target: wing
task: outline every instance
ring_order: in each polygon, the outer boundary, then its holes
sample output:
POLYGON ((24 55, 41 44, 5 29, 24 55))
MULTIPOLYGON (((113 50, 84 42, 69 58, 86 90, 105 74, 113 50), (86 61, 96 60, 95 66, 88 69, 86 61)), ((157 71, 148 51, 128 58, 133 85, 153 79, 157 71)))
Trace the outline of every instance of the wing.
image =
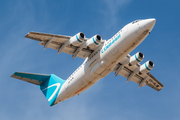
MULTIPOLYGON (((44 48, 44 49, 48 48, 46 47, 54 49, 58 51, 58 53, 63 52, 69 54, 74 55, 74 54, 78 49, 79 48, 81 47, 79 46, 75 46, 70 44, 66 44, 68 40, 69 41, 71 37, 72 36, 68 36, 58 35, 50 34, 34 32, 30 32, 24 37, 29 38, 40 42, 39 44, 45 47, 44 48)), ((84 58, 84 59, 90 55, 94 50, 95 49, 88 49, 87 47, 83 47, 79 52, 78 50, 78 54, 76 54, 77 57, 84 58)))
POLYGON ((158 91, 159 91, 164 87, 154 76, 149 73, 140 74, 139 72, 136 72, 136 70, 139 70, 140 66, 140 64, 132 65, 134 66, 129 66, 128 64, 124 65, 123 66, 123 61, 127 61, 125 60, 128 59, 132 56, 128 55, 123 59, 124 60, 120 62, 114 67, 113 71, 116 72, 118 69, 118 73, 116 74, 118 74, 126 78, 127 78, 127 82, 131 81, 130 80, 138 84, 139 84, 139 89, 141 86, 145 87, 143 86, 147 85, 152 88, 158 91))

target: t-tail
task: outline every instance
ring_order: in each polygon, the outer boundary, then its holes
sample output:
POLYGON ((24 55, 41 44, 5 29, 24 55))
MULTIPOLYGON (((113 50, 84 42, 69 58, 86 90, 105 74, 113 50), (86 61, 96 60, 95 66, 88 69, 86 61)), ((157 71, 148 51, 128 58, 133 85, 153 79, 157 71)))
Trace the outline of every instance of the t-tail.
POLYGON ((40 89, 43 93, 49 102, 49 105, 52 106, 54 105, 59 92, 61 88, 65 81, 66 80, 64 80, 53 74, 47 75, 49 74, 41 74, 29 73, 19 72, 15 72, 11 77, 15 78, 31 83, 38 85, 40 89))

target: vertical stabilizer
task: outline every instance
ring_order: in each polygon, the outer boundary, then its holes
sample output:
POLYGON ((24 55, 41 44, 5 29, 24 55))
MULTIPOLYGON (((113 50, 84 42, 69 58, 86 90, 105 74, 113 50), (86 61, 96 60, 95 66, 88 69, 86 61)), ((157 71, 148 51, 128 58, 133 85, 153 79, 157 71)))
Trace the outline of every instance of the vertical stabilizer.
POLYGON ((45 81, 41 84, 39 86, 40 89, 43 93, 49 102, 50 107, 51 106, 54 105, 55 102, 57 97, 62 85, 64 84, 65 80, 64 80, 53 74, 52 73, 49 77, 49 79, 45 81))

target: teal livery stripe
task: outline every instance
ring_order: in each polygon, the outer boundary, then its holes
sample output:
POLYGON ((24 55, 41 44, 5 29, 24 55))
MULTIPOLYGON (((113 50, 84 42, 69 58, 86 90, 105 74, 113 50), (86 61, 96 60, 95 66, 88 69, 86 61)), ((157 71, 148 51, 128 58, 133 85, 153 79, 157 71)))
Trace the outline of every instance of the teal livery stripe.
POLYGON ((146 69, 150 71, 151 69, 148 68, 145 62, 145 65, 146 69))
POLYGON ((137 60, 139 62, 141 62, 137 57, 135 54, 136 61, 137 60))
POLYGON ((98 44, 95 40, 93 36, 93 41, 97 46, 98 44))
POLYGON ((119 40, 120 36, 121 37, 120 33, 117 37, 104 47, 102 48, 101 53, 103 53, 112 45, 118 40, 119 40))
POLYGON ((50 75, 49 79, 45 81, 41 84, 39 86, 40 89, 48 100, 49 101, 49 105, 51 106, 54 105, 55 102, 57 98, 59 92, 61 88, 65 81, 66 80, 64 80, 53 74, 50 74, 50 75))
POLYGON ((76 39, 80 42, 81 42, 83 41, 79 40, 77 35, 76 34, 76 39))

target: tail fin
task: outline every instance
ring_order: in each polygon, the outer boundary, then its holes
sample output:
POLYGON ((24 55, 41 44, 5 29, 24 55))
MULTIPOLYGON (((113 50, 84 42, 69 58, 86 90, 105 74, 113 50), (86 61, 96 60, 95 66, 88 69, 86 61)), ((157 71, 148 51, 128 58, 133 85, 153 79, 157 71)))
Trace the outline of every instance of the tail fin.
POLYGON ((29 73, 19 72, 15 72, 11 77, 15 78, 31 83, 38 85, 39 85, 40 90, 41 90, 49 102, 49 105, 52 106, 53 106, 55 102, 62 85, 64 84, 65 80, 64 80, 53 74, 48 75, 46 74, 41 74, 29 73))

